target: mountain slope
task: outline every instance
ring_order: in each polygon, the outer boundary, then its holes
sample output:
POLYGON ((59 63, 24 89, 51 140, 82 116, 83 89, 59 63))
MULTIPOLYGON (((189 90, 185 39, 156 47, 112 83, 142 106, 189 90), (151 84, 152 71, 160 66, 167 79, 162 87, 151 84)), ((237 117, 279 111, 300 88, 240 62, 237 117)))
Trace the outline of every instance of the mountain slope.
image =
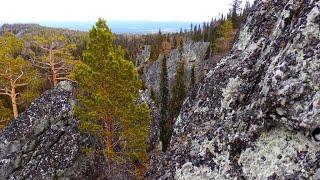
POLYGON ((186 100, 174 127, 174 132, 170 148, 166 154, 166 172, 160 179, 231 179, 235 178, 256 179, 311 178, 320 179, 320 136, 320 73, 320 2, 313 0, 296 1, 292 0, 285 0, 281 1, 271 0, 269 1, 256 1, 250 14, 240 31, 238 39, 229 55, 221 60, 219 64, 207 74, 202 84, 198 86, 196 98, 190 97, 186 100))

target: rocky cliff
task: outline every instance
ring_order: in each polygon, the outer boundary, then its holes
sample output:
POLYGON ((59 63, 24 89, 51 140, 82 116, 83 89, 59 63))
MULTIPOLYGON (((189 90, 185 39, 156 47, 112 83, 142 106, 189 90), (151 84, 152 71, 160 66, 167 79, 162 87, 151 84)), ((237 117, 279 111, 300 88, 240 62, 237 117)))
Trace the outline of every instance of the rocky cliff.
POLYGON ((7 127, 0 132, 0 179, 67 179, 72 178, 76 179, 105 178, 106 166, 104 155, 98 151, 104 147, 103 142, 99 142, 99 138, 79 133, 77 126, 78 122, 73 116, 73 109, 75 102, 72 85, 67 82, 61 82, 55 89, 45 92, 42 96, 32 103, 30 107, 15 120, 11 121, 7 127), (95 154, 90 150, 97 150, 95 154))
POLYGON ((170 147, 166 154, 166 159, 165 163, 166 171, 159 179, 287 179, 320 179, 320 64, 320 0, 256 0, 251 12, 241 29, 236 42, 230 54, 221 60, 219 64, 207 74, 203 81, 196 90, 196 97, 190 97, 185 101, 179 116, 176 121, 170 147))
MULTIPOLYGON (((168 73, 169 89, 171 89, 179 62, 180 62, 181 58, 185 60, 186 65, 185 66, 185 72, 186 84, 188 88, 191 79, 191 70, 193 65, 195 65, 195 69, 197 77, 196 78, 198 81, 199 77, 201 68, 205 68, 209 63, 206 59, 207 53, 210 43, 204 42, 193 42, 189 40, 183 44, 181 55, 178 48, 171 50, 168 56, 167 63, 168 73)), ((146 45, 137 56, 136 63, 137 67, 143 69, 143 73, 142 77, 146 84, 149 89, 154 89, 159 95, 160 87, 160 82, 161 68, 163 57, 161 53, 158 58, 155 62, 150 62, 150 53, 151 49, 150 46, 146 45)))

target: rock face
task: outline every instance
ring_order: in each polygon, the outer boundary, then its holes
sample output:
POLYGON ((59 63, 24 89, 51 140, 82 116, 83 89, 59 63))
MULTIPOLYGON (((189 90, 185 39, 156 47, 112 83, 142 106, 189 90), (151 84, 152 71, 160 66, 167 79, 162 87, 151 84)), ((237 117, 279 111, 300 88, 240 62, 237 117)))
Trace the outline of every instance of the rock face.
POLYGON ((154 102, 151 97, 150 90, 140 91, 140 96, 138 100, 138 103, 146 103, 149 107, 151 112, 152 121, 150 127, 149 146, 148 150, 149 158, 149 168, 145 174, 145 179, 155 179, 160 176, 164 173, 164 167, 162 162, 164 161, 164 153, 162 150, 162 144, 160 140, 160 126, 161 116, 159 108, 158 108, 154 102))
MULTIPOLYGON (((200 70, 203 66, 204 72, 207 65, 206 59, 205 61, 207 51, 209 47, 210 43, 204 42, 198 42, 186 41, 183 45, 182 56, 186 63, 185 68, 186 84, 188 88, 191 77, 191 70, 193 65, 195 65, 195 71, 197 76, 200 76, 200 70)), ((144 46, 139 54, 137 55, 136 64, 138 67, 143 68, 143 75, 142 77, 146 83, 146 84, 149 89, 153 88, 158 95, 160 86, 161 64, 162 65, 163 56, 161 53, 157 61, 153 62, 149 62, 150 54, 150 50, 151 50, 150 46, 144 46)), ((176 71, 178 65, 181 58, 181 56, 178 48, 177 48, 170 51, 169 56, 167 60, 168 76, 169 84, 169 89, 171 89, 176 71)))
POLYGON ((166 155, 166 172, 160 179, 303 179, 320 179, 320 52, 320 0, 256 0, 251 13, 240 31, 238 39, 229 55, 221 60, 219 64, 207 74, 205 78, 196 91, 196 97, 190 97, 185 101, 179 116, 176 121, 170 147, 166 155))
POLYGON ((150 116, 152 117, 152 121, 150 127, 149 143, 148 143, 150 147, 149 146, 150 151, 151 151, 157 148, 160 144, 160 126, 161 116, 159 108, 158 108, 153 100, 152 100, 150 91, 148 90, 143 90, 145 91, 140 91, 140 95, 137 101, 140 104, 145 103, 149 106, 150 110, 150 116))
POLYGON ((97 153, 86 152, 92 149, 101 150, 104 146, 96 137, 80 134, 77 129, 77 120, 73 118, 73 109, 75 102, 72 85, 68 82, 61 82, 55 89, 45 92, 40 98, 33 102, 31 106, 16 120, 11 121, 9 125, 4 130, 0 132, 0 179, 66 179, 73 178, 78 179, 99 178, 104 179, 106 170, 103 168, 106 167, 104 155, 97 153))

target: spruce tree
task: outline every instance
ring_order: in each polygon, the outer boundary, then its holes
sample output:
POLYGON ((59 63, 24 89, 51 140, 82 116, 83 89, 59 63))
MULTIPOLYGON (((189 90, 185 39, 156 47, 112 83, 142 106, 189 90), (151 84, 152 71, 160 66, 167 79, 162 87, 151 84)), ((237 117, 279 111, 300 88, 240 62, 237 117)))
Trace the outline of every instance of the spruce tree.
POLYGON ((167 63, 167 59, 165 55, 162 62, 161 71, 160 87, 161 101, 160 103, 161 107, 161 115, 160 132, 160 138, 162 142, 163 148, 162 148, 164 152, 166 150, 170 140, 168 138, 168 105, 169 93, 168 82, 167 63))
POLYGON ((242 2, 241 0, 233 0, 233 2, 231 6, 231 18, 233 26, 234 30, 235 29, 239 28, 241 22, 240 22, 241 20, 239 16, 239 11, 241 10, 241 6, 242 2))
POLYGON ((185 75, 185 61, 182 59, 181 59, 177 67, 174 84, 172 90, 172 101, 173 105, 172 112, 172 117, 175 118, 177 117, 179 113, 184 100, 186 95, 185 75))

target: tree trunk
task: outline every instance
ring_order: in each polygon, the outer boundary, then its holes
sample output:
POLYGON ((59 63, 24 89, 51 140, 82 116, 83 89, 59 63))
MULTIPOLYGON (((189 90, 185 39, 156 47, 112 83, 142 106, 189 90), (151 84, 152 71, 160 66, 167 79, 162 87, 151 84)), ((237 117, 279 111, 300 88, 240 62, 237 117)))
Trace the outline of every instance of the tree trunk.
POLYGON ((52 74, 52 78, 53 86, 55 87, 57 84, 58 83, 57 76, 55 68, 55 64, 54 59, 52 53, 52 49, 50 46, 49 54, 49 58, 52 74))
POLYGON ((106 135, 106 147, 108 151, 111 151, 112 149, 111 130, 112 126, 111 128, 112 125, 111 118, 108 116, 105 117, 106 129, 106 133, 105 131, 106 135))
POLYGON ((111 171, 111 160, 112 144, 112 132, 111 134, 112 128, 112 120, 108 115, 106 116, 105 116, 104 120, 106 125, 105 130, 106 136, 105 138, 106 142, 107 158, 107 162, 109 171, 111 171))
POLYGON ((18 119, 18 111, 16 99, 16 94, 15 87, 12 87, 11 97, 12 107, 13 112, 15 120, 17 117, 18 119))

